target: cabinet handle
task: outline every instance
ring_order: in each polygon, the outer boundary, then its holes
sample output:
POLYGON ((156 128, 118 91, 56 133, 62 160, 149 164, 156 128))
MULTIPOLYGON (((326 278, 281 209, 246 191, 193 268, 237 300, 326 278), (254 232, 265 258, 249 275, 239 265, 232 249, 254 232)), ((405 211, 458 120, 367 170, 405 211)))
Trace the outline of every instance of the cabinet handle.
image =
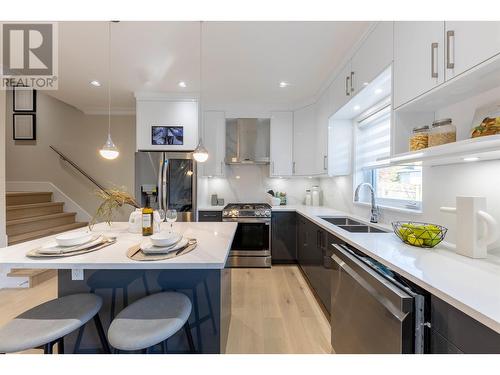
POLYGON ((435 59, 436 61, 436 53, 438 46, 438 42, 437 44, 436 42, 431 44, 431 77, 434 78, 438 78, 438 74, 436 64, 437 66, 435 59))
POLYGON ((220 165, 220 169, 221 167, 220 172, 222 176, 223 174, 223 163, 221 160, 220 165))
POLYGON ((295 174, 296 168, 295 167, 296 163, 294 162, 292 162, 292 173, 295 174))
POLYGON ((275 172, 274 161, 270 162, 273 164, 271 164, 272 168, 272 174, 276 173, 275 172))
POLYGON ((454 42, 455 38, 454 30, 450 30, 448 31, 447 32, 447 54, 446 61, 447 69, 454 69, 454 60, 452 63, 452 52, 451 47, 452 39, 453 37, 453 55, 454 53, 454 42))
POLYGON ((327 155, 324 155, 323 162, 323 169, 326 170, 328 169, 328 159, 327 155))
POLYGON ((355 72, 351 71, 350 78, 350 91, 353 92, 354 92, 354 78, 355 72))
POLYGON ((346 77, 345 90, 346 96, 350 96, 349 85, 349 81, 350 77, 348 76, 346 77))

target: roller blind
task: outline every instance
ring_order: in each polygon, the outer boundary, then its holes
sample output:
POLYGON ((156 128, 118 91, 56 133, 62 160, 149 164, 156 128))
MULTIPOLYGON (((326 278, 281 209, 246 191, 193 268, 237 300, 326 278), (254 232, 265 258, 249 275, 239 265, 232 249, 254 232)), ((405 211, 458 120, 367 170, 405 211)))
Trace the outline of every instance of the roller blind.
POLYGON ((390 157, 390 126, 391 114, 390 105, 381 109, 375 113, 359 121, 356 127, 356 169, 369 169, 375 167, 377 162, 390 157))

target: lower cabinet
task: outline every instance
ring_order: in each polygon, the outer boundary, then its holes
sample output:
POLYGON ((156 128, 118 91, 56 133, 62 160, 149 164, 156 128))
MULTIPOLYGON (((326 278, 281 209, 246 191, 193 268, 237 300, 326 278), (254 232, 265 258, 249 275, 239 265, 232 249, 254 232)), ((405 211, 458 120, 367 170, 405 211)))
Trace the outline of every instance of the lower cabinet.
POLYGON ((298 262, 302 270, 319 299, 327 311, 331 313, 331 252, 328 245, 332 236, 320 227, 299 215, 297 221, 297 246, 298 262))
POLYGON ((272 259, 273 264, 278 264, 297 263, 297 214, 294 212, 274 212, 272 215, 271 229, 272 233, 271 243, 272 259))
POLYGON ((500 335, 464 313, 445 302, 434 296, 431 296, 431 343, 430 352, 436 354, 456 353, 479 354, 500 354, 500 335))

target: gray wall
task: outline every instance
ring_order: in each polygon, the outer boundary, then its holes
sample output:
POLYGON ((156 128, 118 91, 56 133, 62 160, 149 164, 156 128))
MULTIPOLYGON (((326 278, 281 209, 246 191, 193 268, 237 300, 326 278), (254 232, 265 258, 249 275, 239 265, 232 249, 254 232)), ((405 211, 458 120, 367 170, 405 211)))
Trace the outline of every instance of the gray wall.
MULTIPOLYGON (((120 156, 114 160, 106 160, 100 157, 98 151, 107 138, 107 115, 87 115, 75 108, 44 93, 39 91, 37 97, 37 141, 14 141, 12 137, 12 92, 8 93, 7 103, 6 150, 6 181, 49 181, 55 185, 93 216, 100 201, 95 196, 95 186, 61 159, 48 146, 53 145, 69 157, 96 180, 106 187, 123 187, 132 194, 134 186, 135 116, 112 116, 112 131, 113 139, 120 151, 120 156)), ((127 220, 130 210, 126 209, 119 213, 116 218, 120 220, 127 220)))

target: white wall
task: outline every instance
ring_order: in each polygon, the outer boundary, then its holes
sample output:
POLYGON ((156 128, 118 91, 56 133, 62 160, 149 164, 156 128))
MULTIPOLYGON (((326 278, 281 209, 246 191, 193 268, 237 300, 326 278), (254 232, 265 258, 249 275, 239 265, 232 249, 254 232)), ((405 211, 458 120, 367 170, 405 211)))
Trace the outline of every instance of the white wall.
POLYGON ((305 190, 310 188, 314 185, 319 185, 319 180, 315 179, 301 178, 279 179, 281 178, 269 178, 269 165, 233 165, 226 168, 226 178, 198 178, 198 207, 210 206, 210 198, 212 194, 217 194, 219 198, 225 199, 225 204, 229 203, 248 202, 266 202, 266 192, 271 189, 274 191, 287 192, 287 204, 302 204, 305 196, 305 190))

